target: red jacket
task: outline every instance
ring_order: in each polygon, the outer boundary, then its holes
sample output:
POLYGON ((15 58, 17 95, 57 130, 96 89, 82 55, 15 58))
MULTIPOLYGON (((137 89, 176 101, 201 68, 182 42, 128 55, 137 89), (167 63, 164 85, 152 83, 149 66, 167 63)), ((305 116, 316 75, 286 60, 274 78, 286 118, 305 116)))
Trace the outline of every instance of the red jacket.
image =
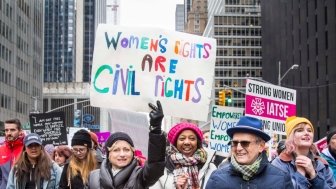
POLYGON ((0 189, 5 189, 6 187, 9 173, 16 160, 17 160, 21 153, 23 149, 23 136, 20 136, 17 140, 13 141, 8 141, 6 140, 4 144, 0 146, 0 169, 1 173, 0 182, 0 189))

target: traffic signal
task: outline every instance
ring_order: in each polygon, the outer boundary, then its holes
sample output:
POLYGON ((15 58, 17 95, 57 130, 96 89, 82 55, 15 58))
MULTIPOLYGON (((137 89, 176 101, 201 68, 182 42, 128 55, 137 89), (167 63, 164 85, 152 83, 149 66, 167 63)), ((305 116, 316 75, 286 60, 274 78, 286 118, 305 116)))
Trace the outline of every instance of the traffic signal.
POLYGON ((232 91, 230 90, 225 90, 225 98, 226 96, 225 101, 225 106, 229 106, 232 102, 232 91))
POLYGON ((223 106, 225 106, 225 90, 221 90, 219 91, 218 100, 218 105, 223 106))

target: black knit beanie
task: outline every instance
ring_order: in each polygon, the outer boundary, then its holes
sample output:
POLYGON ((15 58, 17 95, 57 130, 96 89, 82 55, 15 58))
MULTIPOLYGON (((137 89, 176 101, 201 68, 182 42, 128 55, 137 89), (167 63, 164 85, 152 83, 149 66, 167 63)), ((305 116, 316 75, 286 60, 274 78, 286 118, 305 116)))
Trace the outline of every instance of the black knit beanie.
POLYGON ((332 131, 327 135, 327 143, 328 145, 330 141, 332 137, 332 136, 336 134, 336 130, 332 131))
POLYGON ((134 144, 132 140, 129 135, 123 132, 116 132, 112 134, 111 134, 107 140, 105 144, 105 151, 107 156, 106 156, 107 158, 109 154, 108 147, 111 147, 116 141, 121 140, 128 142, 133 148, 134 146, 134 144))
POLYGON ((74 135, 71 141, 71 146, 78 145, 85 146, 89 148, 92 148, 92 144, 91 137, 88 131, 83 129, 79 130, 74 134, 74 135))

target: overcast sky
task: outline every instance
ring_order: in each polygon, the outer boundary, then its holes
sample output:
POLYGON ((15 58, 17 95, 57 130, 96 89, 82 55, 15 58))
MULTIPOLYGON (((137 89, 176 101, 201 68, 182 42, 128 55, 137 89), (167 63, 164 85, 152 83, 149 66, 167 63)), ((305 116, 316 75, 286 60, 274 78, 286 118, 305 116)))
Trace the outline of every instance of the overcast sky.
POLYGON ((183 4, 183 0, 120 0, 120 25, 129 26, 146 26, 157 27, 166 29, 175 30, 175 16, 176 4, 183 4))

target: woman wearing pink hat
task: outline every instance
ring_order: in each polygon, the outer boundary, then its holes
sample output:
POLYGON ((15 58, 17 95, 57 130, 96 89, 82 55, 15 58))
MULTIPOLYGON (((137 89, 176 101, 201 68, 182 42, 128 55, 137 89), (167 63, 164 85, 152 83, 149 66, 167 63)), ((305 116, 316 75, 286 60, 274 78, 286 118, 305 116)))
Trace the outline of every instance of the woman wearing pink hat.
POLYGON ((170 188, 185 189, 198 189, 205 188, 206 183, 212 172, 216 170, 216 166, 212 163, 210 163, 211 159, 211 156, 209 157, 206 151, 202 146, 203 136, 202 131, 195 125, 191 123, 179 123, 170 129, 168 133, 168 141, 170 142, 170 146, 167 153, 166 166, 164 174, 159 180, 151 189, 166 189, 170 188))

